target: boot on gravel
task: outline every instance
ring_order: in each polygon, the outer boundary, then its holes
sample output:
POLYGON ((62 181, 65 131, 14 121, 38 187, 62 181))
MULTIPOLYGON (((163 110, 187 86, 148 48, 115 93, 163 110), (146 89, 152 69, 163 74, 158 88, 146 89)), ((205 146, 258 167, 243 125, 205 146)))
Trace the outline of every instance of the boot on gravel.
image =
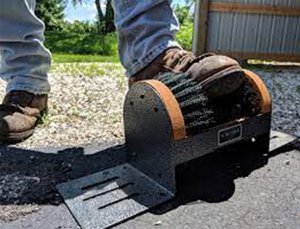
POLYGON ((24 141, 26 139, 32 135, 36 126, 41 118, 43 114, 47 109, 47 95, 35 95, 31 93, 24 91, 12 91, 7 94, 3 100, 2 104, 0 106, 0 143, 8 144, 12 144, 24 141))
POLYGON ((218 55, 211 53, 209 53, 196 57, 190 52, 178 49, 179 48, 170 48, 161 54, 151 63, 145 68, 130 78, 128 82, 130 88, 135 82, 154 78, 161 73, 168 72, 179 73, 183 73, 187 72, 190 76, 190 78, 200 82, 209 97, 218 97, 229 94, 237 90, 242 84, 244 80, 244 72, 238 63, 238 62, 226 56, 218 55))

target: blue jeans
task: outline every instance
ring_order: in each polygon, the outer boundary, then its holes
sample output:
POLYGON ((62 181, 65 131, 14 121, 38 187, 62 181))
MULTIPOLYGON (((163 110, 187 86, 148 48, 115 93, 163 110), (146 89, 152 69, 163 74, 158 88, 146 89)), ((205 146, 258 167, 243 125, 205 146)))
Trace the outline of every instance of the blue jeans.
MULTIPOLYGON (((0 77, 8 82, 7 87, 7 92, 15 90, 24 90, 36 94, 46 94, 50 91, 50 87, 47 76, 51 63, 51 53, 43 46, 45 26, 42 21, 37 18, 34 13, 35 5, 35 0, 1 0, 0 15, 0 77)), ((174 41, 174 37, 179 28, 178 21, 171 8, 171 0, 112 0, 115 13, 115 23, 117 30, 119 45, 119 54, 121 62, 126 70, 126 75, 130 77, 144 68, 156 58, 161 53, 169 47, 180 47, 178 43, 174 41)))

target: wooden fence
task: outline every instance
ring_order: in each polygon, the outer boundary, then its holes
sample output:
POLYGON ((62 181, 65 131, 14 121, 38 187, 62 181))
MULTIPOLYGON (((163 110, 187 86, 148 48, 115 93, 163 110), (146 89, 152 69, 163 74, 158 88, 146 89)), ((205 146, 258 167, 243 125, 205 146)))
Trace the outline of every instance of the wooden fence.
POLYGON ((196 7, 194 29, 193 50, 197 55, 206 52, 214 52, 228 55, 238 59, 256 59, 300 62, 300 0, 197 0, 196 7))

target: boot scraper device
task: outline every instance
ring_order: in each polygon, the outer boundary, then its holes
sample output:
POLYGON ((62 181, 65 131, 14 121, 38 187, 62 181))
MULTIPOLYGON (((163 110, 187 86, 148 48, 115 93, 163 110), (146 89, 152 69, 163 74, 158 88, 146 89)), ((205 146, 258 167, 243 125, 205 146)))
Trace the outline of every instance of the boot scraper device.
MULTIPOLYGON (((269 151, 271 108, 271 99, 267 89, 262 80, 251 71, 245 70, 245 76, 255 97, 255 107, 237 108, 245 110, 235 120, 218 120, 210 128, 205 128, 205 123, 198 122, 205 111, 198 112, 197 101, 197 93, 194 102, 182 102, 179 98, 181 93, 174 93, 175 89, 157 79, 138 82, 132 86, 126 97, 124 107, 124 118, 126 145, 128 157, 128 163, 110 169, 59 185, 57 187, 65 202, 80 226, 85 229, 97 229, 111 227, 148 210, 173 198, 176 193, 176 167, 220 149, 233 147, 237 144, 251 144, 259 150, 269 151)), ((239 99, 251 99, 254 95, 248 93, 245 98, 238 95, 239 99)), ((190 92, 181 92, 188 96, 190 92)), ((222 102, 221 106, 228 106, 222 102)))

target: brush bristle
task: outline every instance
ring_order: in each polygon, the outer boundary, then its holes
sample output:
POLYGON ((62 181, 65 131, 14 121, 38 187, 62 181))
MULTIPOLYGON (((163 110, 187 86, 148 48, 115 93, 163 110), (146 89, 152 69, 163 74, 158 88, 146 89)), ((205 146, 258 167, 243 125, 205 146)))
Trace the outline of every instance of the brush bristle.
POLYGON ((158 75, 155 79, 160 81, 166 85, 172 92, 178 101, 184 117, 186 129, 188 135, 194 135, 206 129, 231 121, 247 116, 251 116, 257 114, 259 111, 259 100, 256 92, 247 80, 245 81, 241 87, 235 92, 229 95, 216 99, 211 99, 207 97, 204 90, 198 82, 190 78, 187 73, 173 73, 169 72, 158 75))

